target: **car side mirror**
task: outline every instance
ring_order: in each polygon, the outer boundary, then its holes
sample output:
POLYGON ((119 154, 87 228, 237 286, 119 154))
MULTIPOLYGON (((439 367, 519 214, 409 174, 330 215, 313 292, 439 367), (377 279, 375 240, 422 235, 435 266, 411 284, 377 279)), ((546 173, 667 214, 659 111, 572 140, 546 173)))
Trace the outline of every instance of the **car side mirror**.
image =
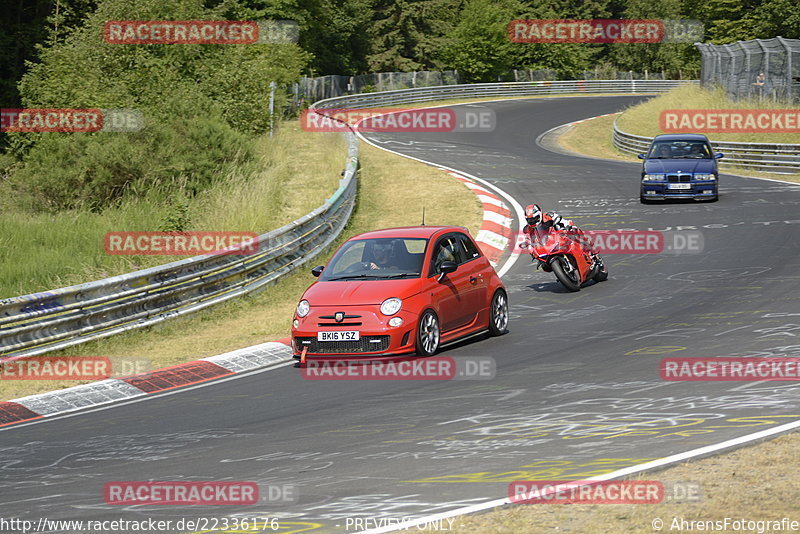
POLYGON ((440 274, 438 280, 440 281, 444 278, 446 274, 451 273, 456 271, 458 267, 458 263, 451 261, 443 261, 439 268, 440 274))
POLYGON ((724 157, 724 154, 722 153, 716 153, 715 155, 715 159, 720 159, 724 157))
POLYGON ((637 154, 638 159, 644 160, 645 158, 645 154, 643 153, 639 153, 641 154, 637 154))
POLYGON ((319 277, 322 273, 324 269, 324 266, 320 265, 315 267, 311 270, 311 274, 315 277, 319 277))

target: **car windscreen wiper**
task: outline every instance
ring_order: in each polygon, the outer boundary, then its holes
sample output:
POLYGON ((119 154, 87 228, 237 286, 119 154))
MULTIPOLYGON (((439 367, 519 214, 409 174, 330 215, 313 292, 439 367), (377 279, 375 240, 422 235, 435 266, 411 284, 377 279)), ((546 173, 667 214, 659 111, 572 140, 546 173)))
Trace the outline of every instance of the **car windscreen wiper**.
POLYGON ((390 279, 395 278, 402 278, 407 276, 411 276, 418 277, 420 273, 416 272, 408 272, 404 273, 401 273, 392 275, 385 277, 390 279))
POLYGON ((384 278, 386 277, 370 274, 359 274, 355 275, 347 275, 324 279, 327 281, 333 281, 349 279, 369 279, 367 278, 375 279, 384 278))

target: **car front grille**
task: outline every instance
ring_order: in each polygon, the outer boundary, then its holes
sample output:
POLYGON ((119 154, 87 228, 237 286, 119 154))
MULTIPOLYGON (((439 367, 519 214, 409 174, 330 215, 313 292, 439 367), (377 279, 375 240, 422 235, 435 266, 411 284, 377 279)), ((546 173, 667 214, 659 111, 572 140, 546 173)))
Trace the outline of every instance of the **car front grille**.
POLYGON ((673 174, 669 174, 667 177, 667 181, 673 183, 687 182, 691 182, 692 175, 688 174, 683 174, 679 175, 673 174))
POLYGON ((297 350, 302 352, 302 349, 307 347, 307 353, 312 354, 353 353, 376 352, 381 352, 388 349, 390 341, 390 336, 386 335, 378 336, 363 336, 357 341, 330 341, 320 342, 314 337, 296 337, 295 339, 297 350))

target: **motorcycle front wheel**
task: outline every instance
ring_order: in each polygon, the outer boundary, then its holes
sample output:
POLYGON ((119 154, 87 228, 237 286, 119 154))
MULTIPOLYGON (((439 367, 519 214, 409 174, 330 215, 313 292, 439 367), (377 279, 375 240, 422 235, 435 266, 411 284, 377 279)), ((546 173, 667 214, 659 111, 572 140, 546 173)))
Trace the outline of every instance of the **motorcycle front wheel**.
POLYGON ((580 274, 577 269, 568 258, 560 257, 550 263, 553 272, 561 284, 570 292, 576 292, 580 290, 580 274))

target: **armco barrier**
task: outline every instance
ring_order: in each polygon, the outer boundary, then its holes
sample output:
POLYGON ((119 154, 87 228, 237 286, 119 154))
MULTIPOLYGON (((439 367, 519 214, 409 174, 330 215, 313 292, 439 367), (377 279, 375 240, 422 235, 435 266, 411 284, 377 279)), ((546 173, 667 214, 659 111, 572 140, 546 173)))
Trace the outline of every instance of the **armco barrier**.
POLYGON ((348 132, 349 143, 347 164, 338 189, 321 207, 283 227, 259 236, 258 252, 250 255, 204 255, 97 281, 45 292, 0 300, 0 356, 6 357, 35 355, 160 322, 168 318, 190 313, 235 297, 259 290, 282 275, 306 263, 331 244, 338 236, 349 219, 354 207, 357 186, 358 144, 354 135, 348 132))
MULTIPOLYGON (((319 208, 286 226, 259 236, 259 252, 248 256, 214 255, 198 256, 152 268, 110 278, 60 289, 0 300, 0 358, 36 355, 157 323, 169 318, 187 314, 241 295, 257 291, 284 274, 306 263, 334 241, 346 224, 354 208, 358 157, 357 139, 352 133, 349 137, 348 162, 339 189, 319 208)), ((313 107, 321 114, 327 108, 359 108, 436 101, 454 98, 511 97, 557 94, 622 93, 653 93, 666 91, 689 81, 659 80, 580 80, 500 83, 441 86, 344 96, 317 102, 313 107)))
POLYGON ((678 86, 689 83, 696 84, 695 80, 573 80, 569 81, 545 81, 498 83, 450 85, 398 90, 342 96, 319 101, 313 106, 317 109, 330 108, 364 108, 390 105, 409 104, 452 99, 489 97, 494 98, 532 96, 604 93, 619 94, 665 92, 678 86))
MULTIPOLYGON (((771 172, 795 172, 800 171, 800 145, 796 144, 758 143, 751 143, 716 141, 711 140, 711 143, 715 150, 723 153, 725 157, 719 163, 771 172)), ((613 127, 613 145, 621 151, 633 154, 643 153, 647 151, 653 138, 631 134, 620 130, 615 119, 613 127)))

